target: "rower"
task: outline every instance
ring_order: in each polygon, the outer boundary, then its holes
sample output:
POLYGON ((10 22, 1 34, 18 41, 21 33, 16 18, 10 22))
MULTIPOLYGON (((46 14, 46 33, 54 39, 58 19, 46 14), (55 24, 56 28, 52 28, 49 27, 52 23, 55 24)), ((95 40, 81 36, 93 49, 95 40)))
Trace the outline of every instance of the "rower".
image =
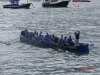
POLYGON ((59 43, 59 39, 60 38, 56 37, 54 39, 54 44, 58 45, 59 43))
POLYGON ((62 34, 61 37, 59 40, 59 41, 62 46, 63 43, 63 39, 64 41, 63 36, 62 34))
POLYGON ((39 37, 38 35, 39 40, 43 40, 44 36, 42 35, 42 31, 40 31, 39 37))
POLYGON ((67 41, 70 46, 72 43, 72 39, 70 35, 69 38, 68 37, 67 41))
POLYGON ((64 45, 67 45, 67 37, 65 35, 63 42, 64 45))
POLYGON ((38 32, 36 32, 35 36, 34 34, 34 39, 37 40, 38 40, 38 32))
POLYGON ((51 41, 54 42, 55 37, 54 33, 52 36, 51 34, 51 41))
POLYGON ((79 41, 80 31, 79 30, 75 30, 77 31, 73 34, 75 34, 76 41, 75 45, 78 46, 79 45, 79 41))
POLYGON ((29 38, 30 34, 26 28, 25 30, 25 37, 28 38, 29 38))
POLYGON ((45 38, 46 41, 49 41, 49 37, 50 37, 48 33, 46 33, 45 38))

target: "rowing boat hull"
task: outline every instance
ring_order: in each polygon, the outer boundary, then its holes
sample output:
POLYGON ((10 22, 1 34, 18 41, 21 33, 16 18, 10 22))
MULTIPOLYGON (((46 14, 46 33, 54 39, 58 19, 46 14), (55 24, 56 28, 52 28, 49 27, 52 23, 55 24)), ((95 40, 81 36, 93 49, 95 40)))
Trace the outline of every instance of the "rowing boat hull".
POLYGON ((33 45, 45 48, 46 47, 47 48, 60 49, 66 51, 70 51, 71 52, 84 54, 85 53, 89 53, 89 47, 88 46, 90 45, 81 43, 80 46, 60 46, 53 44, 43 41, 39 41, 33 40, 26 38, 21 35, 20 36, 20 40, 21 42, 33 44, 33 45))

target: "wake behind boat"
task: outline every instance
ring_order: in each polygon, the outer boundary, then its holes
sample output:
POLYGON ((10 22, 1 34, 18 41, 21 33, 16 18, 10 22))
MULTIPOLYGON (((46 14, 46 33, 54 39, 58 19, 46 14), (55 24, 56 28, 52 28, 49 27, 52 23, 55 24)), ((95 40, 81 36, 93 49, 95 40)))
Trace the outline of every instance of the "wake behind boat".
POLYGON ((83 43, 78 43, 80 44, 76 46, 74 42, 71 40, 72 41, 68 41, 69 37, 68 39, 66 38, 67 39, 63 38, 63 37, 62 35, 61 38, 59 38, 53 35, 49 35, 47 32, 46 35, 42 35, 42 33, 41 31, 39 35, 38 32, 34 31, 36 32, 28 32, 26 29, 25 31, 21 31, 20 37, 20 41, 25 43, 29 43, 34 45, 37 46, 45 48, 46 47, 47 48, 60 49, 66 51, 68 51, 76 53, 80 53, 84 54, 85 53, 89 53, 89 47, 88 46, 90 45, 83 43), (62 37, 63 39, 64 40, 63 43, 61 39, 62 37))
POLYGON ((19 0, 10 0, 10 3, 12 4, 4 5, 3 4, 3 8, 29 8, 31 4, 31 3, 26 2, 28 3, 26 4, 20 4, 19 6, 19 0))
POLYGON ((43 7, 67 7, 70 1, 71 0, 44 0, 42 4, 43 7))

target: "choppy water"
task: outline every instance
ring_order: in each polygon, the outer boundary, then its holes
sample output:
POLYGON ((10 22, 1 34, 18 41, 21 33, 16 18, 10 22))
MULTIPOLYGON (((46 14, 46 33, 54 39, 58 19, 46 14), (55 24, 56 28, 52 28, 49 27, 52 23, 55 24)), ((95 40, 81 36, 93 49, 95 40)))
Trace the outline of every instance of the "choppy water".
POLYGON ((99 46, 100 40, 100 1, 98 0, 95 1, 93 0, 89 3, 78 3, 78 4, 70 2, 68 6, 68 8, 45 8, 41 7, 41 2, 36 2, 32 1, 32 4, 33 2, 35 8, 34 9, 31 5, 30 9, 4 9, 3 10, 2 5, 7 3, 5 2, 0 2, 1 3, 0 8, 0 75, 100 75, 100 49, 100 44, 99 46), (90 45, 90 53, 88 54, 83 55, 79 56, 73 53, 58 51, 50 48, 48 49, 36 47, 32 45, 23 43, 21 43, 19 39, 20 33, 20 32, 24 26, 25 27, 30 31, 43 31, 44 35, 47 32, 60 36, 62 34, 67 36, 71 35, 74 39, 74 31, 78 29, 81 31, 80 42, 89 43, 90 45), (94 68, 91 70, 81 70, 73 69, 81 66, 85 67, 91 66, 94 68), (80 6, 78 7, 74 7, 78 5, 80 6))

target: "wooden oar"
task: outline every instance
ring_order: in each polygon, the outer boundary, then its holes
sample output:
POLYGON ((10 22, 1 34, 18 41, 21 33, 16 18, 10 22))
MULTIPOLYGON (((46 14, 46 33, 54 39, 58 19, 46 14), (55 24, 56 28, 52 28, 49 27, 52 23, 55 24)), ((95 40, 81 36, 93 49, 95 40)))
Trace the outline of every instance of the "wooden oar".
POLYGON ((54 47, 55 48, 58 48, 56 49, 60 48, 61 50, 61 47, 53 43, 50 43, 46 41, 43 41, 50 45, 54 47), (53 45, 53 44, 54 44, 55 45, 53 45), (57 46, 58 47, 56 47, 56 46, 57 46))
POLYGON ((93 53, 97 54, 97 53, 90 49, 93 53))
MULTIPOLYGON (((90 49, 88 50, 90 50, 94 53, 97 54, 97 53, 90 49)), ((85 47, 85 46, 84 45, 84 47, 85 47)))

